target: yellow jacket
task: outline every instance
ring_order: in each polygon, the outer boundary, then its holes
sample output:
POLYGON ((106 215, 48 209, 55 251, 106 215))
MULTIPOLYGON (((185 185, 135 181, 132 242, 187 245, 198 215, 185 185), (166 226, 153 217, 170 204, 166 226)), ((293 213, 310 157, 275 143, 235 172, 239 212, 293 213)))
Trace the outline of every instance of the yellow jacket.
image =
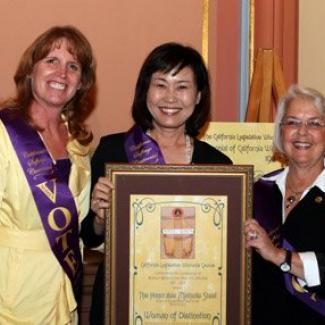
MULTIPOLYGON (((70 281, 51 250, 36 206, 30 189, 5 127, 0 120, 0 262, 0 324, 48 324, 59 325, 72 323, 75 317, 76 303, 70 281)), ((71 169, 69 179, 69 187, 75 199, 80 223, 87 213, 89 208, 90 176, 90 169, 89 148, 81 145, 75 140, 71 140, 67 147, 71 164, 71 169)))

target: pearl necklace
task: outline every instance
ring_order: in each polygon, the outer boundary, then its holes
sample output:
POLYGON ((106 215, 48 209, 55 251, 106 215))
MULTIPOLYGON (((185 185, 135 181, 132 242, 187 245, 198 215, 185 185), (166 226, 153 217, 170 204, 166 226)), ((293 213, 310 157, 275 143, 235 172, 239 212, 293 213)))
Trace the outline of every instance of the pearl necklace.
POLYGON ((193 150, 193 146, 192 141, 190 136, 186 134, 185 137, 185 152, 186 164, 190 164, 192 161, 193 150))
MULTIPOLYGON (((193 146, 191 137, 187 134, 185 134, 185 164, 190 164, 192 161, 193 150, 193 146)), ((149 128, 146 132, 147 135, 151 137, 151 131, 149 128)))

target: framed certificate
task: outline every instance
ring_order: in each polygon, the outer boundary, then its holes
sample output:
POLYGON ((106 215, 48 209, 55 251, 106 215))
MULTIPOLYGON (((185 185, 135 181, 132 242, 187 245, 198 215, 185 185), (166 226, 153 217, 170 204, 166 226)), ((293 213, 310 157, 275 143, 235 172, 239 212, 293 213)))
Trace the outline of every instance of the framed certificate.
POLYGON ((195 165, 181 166, 159 165, 106 164, 106 174, 114 186, 106 227, 105 252, 105 324, 117 325, 121 324, 138 325, 184 324, 250 325, 250 256, 247 252, 243 233, 243 224, 247 218, 251 218, 253 171, 253 166, 209 165, 195 165))

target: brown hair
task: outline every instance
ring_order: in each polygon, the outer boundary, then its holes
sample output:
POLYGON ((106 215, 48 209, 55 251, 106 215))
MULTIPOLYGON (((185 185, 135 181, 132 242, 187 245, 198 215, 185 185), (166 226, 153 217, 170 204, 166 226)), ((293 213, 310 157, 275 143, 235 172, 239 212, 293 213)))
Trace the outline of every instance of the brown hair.
POLYGON ((81 76, 81 87, 70 101, 63 107, 62 112, 63 117, 68 123, 68 128, 71 136, 83 144, 89 143, 92 139, 92 133, 88 131, 84 123, 94 108, 94 90, 96 76, 95 71, 96 64, 93 55, 91 45, 83 34, 76 28, 72 26, 56 26, 49 29, 42 34, 26 49, 21 58, 14 76, 14 80, 16 85, 16 97, 5 102, 5 104, 18 109, 24 117, 28 120, 30 119, 30 106, 33 99, 33 95, 31 85, 30 75, 36 63, 45 57, 51 50, 55 46, 60 46, 62 39, 67 40, 69 52, 75 56, 81 66, 82 71, 81 76))

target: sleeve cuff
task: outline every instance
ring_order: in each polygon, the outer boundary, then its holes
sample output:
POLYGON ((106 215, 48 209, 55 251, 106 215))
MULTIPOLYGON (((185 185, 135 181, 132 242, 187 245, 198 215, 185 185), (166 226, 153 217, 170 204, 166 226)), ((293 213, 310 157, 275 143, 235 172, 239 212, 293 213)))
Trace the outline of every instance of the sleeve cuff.
POLYGON ((301 259, 303 264, 304 270, 305 281, 298 279, 298 280, 301 285, 304 284, 308 286, 309 287, 317 286, 321 284, 320 279, 319 270, 316 256, 314 252, 304 252, 302 253, 298 253, 300 258, 301 259))

